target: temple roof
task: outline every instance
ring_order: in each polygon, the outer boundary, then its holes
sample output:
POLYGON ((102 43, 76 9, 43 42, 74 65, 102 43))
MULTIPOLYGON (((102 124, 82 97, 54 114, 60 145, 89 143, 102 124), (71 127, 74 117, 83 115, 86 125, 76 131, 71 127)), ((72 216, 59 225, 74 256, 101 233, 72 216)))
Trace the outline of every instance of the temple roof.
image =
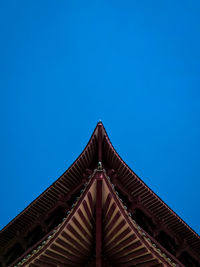
POLYGON ((140 264, 140 266, 184 266, 155 240, 147 233, 131 218, 120 199, 117 195, 107 175, 105 170, 100 170, 96 169, 90 178, 90 180, 81 195, 65 218, 63 218, 63 222, 56 227, 49 235, 42 240, 35 250, 31 251, 30 253, 26 252, 26 256, 20 261, 20 266, 24 266, 28 264, 33 267, 42 266, 46 264, 51 264, 55 266, 62 264, 66 264, 66 266, 87 266, 92 263, 95 245, 95 237, 94 233, 97 213, 94 208, 98 209, 98 182, 101 182, 100 201, 102 212, 102 238, 103 244, 101 254, 108 266, 132 266, 135 264, 140 264))
MULTIPOLYGON (((96 204, 96 192, 94 189, 95 179, 92 178, 96 172, 98 163, 100 168, 103 173, 103 211, 104 248, 103 252, 109 266, 118 266, 115 262, 121 262, 119 266, 127 266, 128 259, 125 254, 137 255, 136 258, 144 257, 144 261, 155 261, 155 266, 167 266, 173 263, 178 265, 170 265, 173 266, 200 266, 200 237, 142 181, 126 164, 120 157, 112 145, 101 121, 96 127, 87 145, 81 154, 63 175, 59 178, 23 211, 5 227, 0 231, 0 255, 4 255, 2 262, 17 245, 21 243, 23 248, 16 259, 13 255, 9 256, 9 264, 20 260, 30 252, 34 251, 36 245, 41 246, 41 240, 45 249, 37 252, 37 261, 43 259, 49 261, 44 257, 52 257, 53 253, 63 254, 51 248, 63 246, 59 242, 63 242, 64 250, 67 235, 77 241, 76 234, 68 229, 76 229, 78 223, 82 220, 81 226, 83 229, 77 233, 83 237, 83 244, 73 245, 68 239, 67 244, 75 249, 73 252, 68 251, 72 257, 67 259, 72 262, 73 255, 75 255, 77 260, 84 261, 84 256, 90 255, 92 261, 94 242, 91 231, 94 229, 94 224, 86 225, 77 210, 87 216, 86 221, 90 222, 94 214, 93 210, 96 204), (112 240, 118 239, 116 234, 111 235, 114 226, 111 219, 116 224, 122 222, 122 227, 127 227, 127 232, 126 241, 131 236, 129 247, 129 252, 119 243, 120 256, 115 254, 116 246, 115 242, 112 248, 112 240), (56 225, 57 221, 52 219, 55 215, 59 208, 59 216, 63 211, 70 214, 61 224, 56 225), (32 229, 35 234, 37 226, 42 226, 44 234, 36 239, 30 238, 32 229), (89 254, 84 250, 84 242, 87 242, 89 254), (53 242, 48 238, 54 230, 53 242), (79 245, 82 247, 85 254, 80 252, 79 245), (107 202, 110 198, 110 205, 106 208, 107 202), (90 211, 90 219, 86 209, 90 211), (72 205, 76 207, 71 211, 72 205), (135 243, 140 244, 134 248, 135 243), (76 202, 76 196, 80 198, 76 202), (90 207, 86 208, 85 203, 90 207), (110 265, 110 261, 115 264, 110 265), (162 257, 163 253, 166 257, 162 257)), ((35 255, 31 261, 32 266, 38 266, 35 255)), ((133 256, 131 266, 135 265, 133 256)), ((123 238, 120 240, 122 244, 123 238)))

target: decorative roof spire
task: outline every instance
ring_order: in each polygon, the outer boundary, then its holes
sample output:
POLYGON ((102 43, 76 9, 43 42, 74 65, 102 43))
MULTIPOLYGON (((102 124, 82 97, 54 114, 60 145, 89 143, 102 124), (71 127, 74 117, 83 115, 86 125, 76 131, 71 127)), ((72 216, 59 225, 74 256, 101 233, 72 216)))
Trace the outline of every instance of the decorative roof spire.
POLYGON ((102 123, 99 122, 98 125, 98 136, 97 134, 98 142, 98 162, 101 162, 102 164, 102 123))
POLYGON ((102 162, 100 160, 98 163, 98 170, 102 170, 102 162))

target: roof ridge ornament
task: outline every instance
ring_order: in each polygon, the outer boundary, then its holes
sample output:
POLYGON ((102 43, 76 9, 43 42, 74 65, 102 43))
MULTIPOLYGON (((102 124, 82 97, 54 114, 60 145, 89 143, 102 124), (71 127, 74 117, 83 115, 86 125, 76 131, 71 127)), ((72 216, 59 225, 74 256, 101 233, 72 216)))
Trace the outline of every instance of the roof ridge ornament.
POLYGON ((98 142, 98 162, 102 162, 102 123, 99 123, 98 126, 98 136, 97 134, 98 142))
POLYGON ((102 169, 102 162, 100 160, 98 163, 98 170, 102 171, 103 167, 102 169))

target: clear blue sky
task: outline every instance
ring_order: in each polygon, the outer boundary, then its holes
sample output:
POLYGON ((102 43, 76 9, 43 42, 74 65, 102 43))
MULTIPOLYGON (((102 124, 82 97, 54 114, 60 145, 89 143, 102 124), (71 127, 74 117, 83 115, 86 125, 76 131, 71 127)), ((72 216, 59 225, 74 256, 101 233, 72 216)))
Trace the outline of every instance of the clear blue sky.
POLYGON ((199 193, 200 185, 200 50, 200 1, 171 0, 145 1, 141 0, 119 1, 66 1, 8 1, 0 1, 0 108, 1 120, 0 143, 0 229, 4 226, 21 211, 63 173, 82 151, 99 119, 103 121, 114 147, 131 168, 176 212, 195 230, 199 233, 200 209, 199 193))

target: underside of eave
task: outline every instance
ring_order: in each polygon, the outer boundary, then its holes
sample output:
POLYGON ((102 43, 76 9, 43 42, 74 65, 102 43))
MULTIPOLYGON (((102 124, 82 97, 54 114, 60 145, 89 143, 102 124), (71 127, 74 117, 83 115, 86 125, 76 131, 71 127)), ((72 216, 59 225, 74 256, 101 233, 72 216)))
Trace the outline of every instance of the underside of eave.
POLYGON ((105 184, 104 191, 105 196, 106 188, 108 189, 107 200, 111 193, 112 199, 107 210, 107 215, 109 214, 106 228, 103 230, 110 231, 105 238, 108 242, 107 248, 114 254, 113 259, 115 260, 115 264, 112 266, 132 266, 136 264, 144 264, 144 266, 176 266, 184 266, 172 255, 147 233, 133 220, 128 212, 126 207, 123 202, 116 193, 108 177, 105 171, 105 175, 108 179, 104 179, 105 184), (116 206, 116 210, 112 212, 112 215, 108 213, 112 210, 113 204, 117 205, 116 206), (119 239, 124 232, 126 232, 127 236, 119 239), (112 233, 116 233, 116 237, 112 237, 112 233), (131 229, 131 233, 128 233, 127 229, 131 229), (132 253, 130 249, 132 245, 133 247, 132 253), (136 250, 135 249, 137 243, 139 243, 136 250), (113 247, 108 248, 111 243, 113 247), (118 213, 120 215, 118 218, 118 213))
POLYGON ((165 250, 153 241, 129 216, 107 178, 106 172, 95 170, 85 190, 66 218, 64 218, 63 223, 57 226, 45 239, 41 240, 40 244, 10 266, 11 267, 17 264, 17 266, 27 266, 36 267, 49 265, 53 267, 60 266, 91 266, 95 266, 95 258, 93 249, 97 246, 97 239, 95 243, 95 237, 94 233, 98 226, 95 217, 95 208, 97 210, 97 206, 98 198, 102 199, 102 241, 101 254, 104 258, 99 266, 107 266, 126 267, 138 264, 145 267, 154 266, 160 267, 167 266, 184 266, 169 254, 164 254, 165 250), (102 191, 98 191, 98 186, 99 176, 102 180, 102 191), (98 192, 103 195, 101 197, 98 192))
MULTIPOLYGON (((94 223, 92 222, 94 219, 94 208, 96 196, 95 187, 93 176, 94 176, 96 172, 94 172, 90 180, 85 187, 80 196, 72 206, 70 210, 67 212, 63 218, 62 222, 58 225, 49 233, 41 240, 27 251, 19 258, 15 260, 15 262, 8 266, 10 267, 14 266, 18 264, 18 266, 26 266, 30 264, 37 266, 37 263, 33 263, 39 261, 38 266, 42 266, 40 262, 41 261, 40 256, 45 254, 47 250, 54 251, 55 246, 66 246, 64 244, 68 245, 68 248, 66 248, 66 264, 70 266, 70 259, 68 259, 69 253, 71 248, 72 254, 76 252, 75 257, 82 257, 86 252, 87 257, 91 253, 87 254, 88 248, 92 249, 91 246, 86 246, 89 245, 84 243, 88 241, 91 243, 93 237, 92 234, 92 230, 94 227, 94 223), (76 231, 79 227, 79 241, 77 241, 77 237, 72 237, 71 232, 75 225, 76 231), (68 239, 67 243, 62 239, 68 239), (71 242, 71 245, 67 244, 71 242), (77 247, 74 249, 72 248, 77 247)), ((58 251, 58 254, 62 253, 58 251)), ((49 256, 50 258, 53 256, 49 256)))

